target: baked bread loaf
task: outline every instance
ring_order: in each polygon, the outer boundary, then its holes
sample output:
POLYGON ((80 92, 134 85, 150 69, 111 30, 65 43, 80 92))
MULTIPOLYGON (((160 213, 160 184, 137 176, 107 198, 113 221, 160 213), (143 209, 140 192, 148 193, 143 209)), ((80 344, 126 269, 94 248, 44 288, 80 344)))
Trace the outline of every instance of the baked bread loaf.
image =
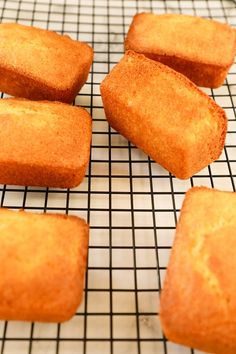
POLYGON ((85 43, 73 40, 67 36, 63 36, 51 31, 22 25, 15 23, 5 23, 0 25, 0 50, 1 54, 0 61, 0 90, 11 95, 15 96, 28 98, 34 100, 46 100, 59 101, 71 103, 87 79, 93 58, 93 49, 85 43))
POLYGON ((211 20, 193 16, 176 14, 168 14, 158 15, 150 13, 140 13, 135 16, 129 30, 125 43, 126 50, 132 50, 144 54, 148 57, 169 66, 185 75, 195 83, 200 86, 215 88, 221 86, 224 81, 229 69, 233 63, 236 50, 236 31, 228 25, 211 20))
POLYGON ((149 59, 142 55, 134 52, 128 51, 101 84, 101 93, 107 119, 112 127, 149 155, 153 159, 177 177, 183 179, 187 179, 218 158, 223 148, 227 126, 227 121, 224 111, 211 99, 185 77, 164 65, 149 59))
POLYGON ((7 184, 69 188, 77 186, 83 180, 89 160, 91 136, 91 117, 85 110, 79 107, 73 107, 62 103, 42 101, 30 101, 23 99, 0 99, 0 139, 1 143, 0 154, 0 184, 7 184))
POLYGON ((16 212, 5 209, 0 209, 0 262, 1 266, 0 289, 0 319, 5 320, 37 321, 44 322, 62 322, 71 319, 82 299, 84 278, 87 256, 89 228, 85 221, 75 216, 52 214, 36 214, 26 213, 22 211, 16 212))
POLYGON ((163 331, 169 340, 207 352, 218 354, 236 354, 236 324, 235 320, 236 308, 236 284, 235 280, 236 264, 235 252, 236 246, 236 193, 213 190, 205 188, 193 188, 186 195, 181 212, 173 248, 170 259, 163 290, 161 294, 160 313, 163 331))

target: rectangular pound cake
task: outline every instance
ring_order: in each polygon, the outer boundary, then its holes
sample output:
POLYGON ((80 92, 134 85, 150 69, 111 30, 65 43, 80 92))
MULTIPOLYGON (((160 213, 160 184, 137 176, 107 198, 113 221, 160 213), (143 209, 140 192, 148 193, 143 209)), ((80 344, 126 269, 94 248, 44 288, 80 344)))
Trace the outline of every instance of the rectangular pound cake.
POLYGON ((73 107, 59 102, 35 101, 30 101, 23 99, 0 99, 0 139, 1 143, 0 156, 0 184, 6 184, 69 188, 77 186, 83 180, 89 160, 92 130, 91 125, 91 117, 85 110, 79 107, 73 107))
POLYGON ((67 36, 63 36, 54 32, 29 26, 26 26, 15 23, 5 23, 0 25, 0 91, 14 96, 23 97, 34 100, 50 100, 71 103, 87 79, 93 58, 93 49, 85 43, 73 40, 67 36))
POLYGON ((64 322, 73 316, 82 300, 84 281, 84 275, 86 267, 88 243, 89 228, 85 221, 75 216, 52 214, 36 214, 26 213, 22 211, 16 212, 5 209, 0 209, 0 262, 1 266, 0 289, 0 320, 38 321, 43 322, 64 322))
POLYGON ((144 151, 153 159, 177 177, 183 179, 187 179, 218 158, 223 148, 227 127, 227 120, 224 112, 214 101, 201 91, 187 78, 164 65, 149 59, 142 55, 134 52, 128 51, 101 84, 101 92, 106 116, 111 126, 144 151))
POLYGON ((141 13, 134 16, 134 18, 125 41, 125 46, 126 50, 132 50, 141 53, 154 60, 160 61, 185 75, 195 83, 200 86, 215 88, 223 84, 229 69, 233 63, 236 50, 236 31, 228 25, 211 20, 193 16, 176 14, 168 14, 158 15, 150 13, 141 13))
POLYGON ((160 314, 163 331, 168 339, 177 343, 195 348, 205 352, 220 354, 236 354, 236 300, 235 296, 236 290, 235 276, 236 272, 236 260, 235 256, 236 242, 236 193, 219 191, 205 188, 192 188, 186 195, 180 215, 173 247, 161 296, 160 309, 160 314))

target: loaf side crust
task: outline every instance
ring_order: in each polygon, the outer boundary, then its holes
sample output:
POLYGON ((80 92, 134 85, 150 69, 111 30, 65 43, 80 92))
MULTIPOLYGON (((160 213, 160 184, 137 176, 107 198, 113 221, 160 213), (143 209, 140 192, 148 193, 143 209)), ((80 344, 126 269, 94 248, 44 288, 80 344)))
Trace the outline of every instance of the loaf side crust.
POLYGON ((217 88, 223 85, 224 82, 230 68, 234 62, 234 58, 229 65, 225 66, 215 65, 200 63, 177 57, 173 56, 163 55, 157 55, 150 53, 142 53, 147 57, 151 59, 162 63, 163 64, 168 66, 178 72, 184 75, 198 86, 212 88, 217 88))

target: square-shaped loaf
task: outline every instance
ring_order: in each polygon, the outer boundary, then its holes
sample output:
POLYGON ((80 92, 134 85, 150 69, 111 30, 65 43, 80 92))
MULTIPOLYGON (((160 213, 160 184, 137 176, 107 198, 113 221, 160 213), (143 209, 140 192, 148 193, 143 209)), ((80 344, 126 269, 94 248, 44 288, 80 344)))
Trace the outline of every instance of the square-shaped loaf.
POLYGON ((223 110, 211 99, 194 85, 190 80, 166 66, 137 53, 128 51, 101 84, 101 93, 107 119, 112 127, 149 155, 153 159, 177 177, 184 179, 188 178, 218 158, 223 148, 227 126, 227 121, 223 110))
POLYGON ((16 212, 5 209, 0 209, 0 262, 1 266, 0 289, 0 320, 38 321, 49 322, 61 322, 67 320, 73 316, 82 299, 87 255, 89 228, 85 221, 75 216, 52 214, 36 214, 26 213, 22 211, 16 212))
POLYGON ((0 99, 0 140, 1 144, 0 153, 0 184, 6 184, 69 188, 77 186, 83 180, 89 160, 92 129, 92 124, 90 115, 83 108, 71 106, 59 102, 39 101, 29 101, 25 99, 0 99))
POLYGON ((192 188, 186 195, 178 222, 174 244, 161 297, 160 313, 162 326, 166 337, 172 341, 208 352, 218 354, 236 354, 236 300, 235 296, 236 290, 235 274, 236 270, 236 259, 235 255, 236 243, 236 193, 219 191, 205 188, 192 188))
POLYGON ((15 23, 5 23, 0 25, 0 90, 11 95, 15 96, 28 98, 34 100, 50 100, 71 103, 87 79, 93 58, 93 49, 85 43, 73 40, 67 36, 63 36, 54 32, 29 26, 26 26, 15 23))
POLYGON ((229 69, 233 63, 236 50, 236 31, 228 25, 211 20, 193 16, 176 14, 168 14, 158 15, 150 13, 140 13, 135 16, 131 25, 125 41, 125 46, 126 50, 132 50, 144 54, 151 59, 159 61, 169 66, 185 75, 199 86, 212 87, 212 88, 219 87, 224 81, 229 69))

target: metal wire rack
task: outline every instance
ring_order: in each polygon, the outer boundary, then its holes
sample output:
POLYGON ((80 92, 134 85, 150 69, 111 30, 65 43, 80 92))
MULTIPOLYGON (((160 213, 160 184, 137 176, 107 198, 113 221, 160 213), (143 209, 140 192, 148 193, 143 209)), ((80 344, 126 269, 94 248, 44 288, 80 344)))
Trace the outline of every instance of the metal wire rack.
POLYGON ((86 107, 93 117, 93 135, 90 164, 84 181, 78 188, 71 190, 9 186, 0 186, 0 196, 1 206, 13 209, 23 208, 28 211, 55 212, 75 214, 85 218, 91 225, 88 266, 85 282, 84 302, 72 320, 64 324, 49 324, 10 322, 0 322, 0 346, 1 354, 27 353, 36 354, 54 354, 85 353, 93 354, 123 353, 174 354, 201 353, 169 342, 163 336, 158 315, 159 294, 163 280, 173 239, 175 227, 184 194, 188 188, 194 185, 202 185, 226 190, 235 191, 236 163, 236 127, 235 114, 236 92, 236 65, 233 66, 224 85, 217 90, 203 90, 214 98, 225 110, 229 120, 226 144, 220 159, 187 181, 178 180, 151 160, 109 127, 105 119, 99 89, 99 83, 123 54, 123 40, 133 16, 136 12, 151 11, 158 13, 171 12, 190 14, 213 18, 236 26, 236 6, 234 1, 218 0, 166 1, 152 0, 148 1, 114 0, 0 0, 0 17, 2 22, 16 22, 54 30, 91 44, 95 52, 95 58, 88 81, 74 103, 86 107))

